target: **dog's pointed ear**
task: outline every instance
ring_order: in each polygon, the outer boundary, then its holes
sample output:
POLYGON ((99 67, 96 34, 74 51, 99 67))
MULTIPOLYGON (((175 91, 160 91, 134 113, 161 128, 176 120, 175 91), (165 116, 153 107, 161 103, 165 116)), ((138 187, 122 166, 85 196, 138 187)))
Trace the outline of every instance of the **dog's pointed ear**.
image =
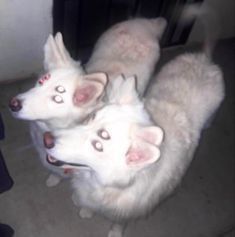
POLYGON ((134 76, 126 78, 125 79, 124 75, 121 75, 119 76, 110 82, 110 88, 107 92, 108 100, 113 103, 124 104, 130 104, 134 103, 139 102, 139 96, 137 92, 137 78, 138 77, 134 76))
POLYGON ((148 126, 144 127, 140 126, 134 126, 131 131, 131 135, 132 143, 126 155, 126 162, 129 167, 142 168, 157 161, 160 157, 160 151, 159 147, 161 144, 163 140, 163 131, 160 127, 156 126, 148 126))
POLYGON ((103 95, 106 85, 108 81, 107 75, 104 73, 95 73, 91 74, 85 75, 82 84, 78 85, 73 97, 73 102, 75 106, 81 107, 90 105, 96 102, 103 95))
POLYGON ((145 126, 147 127, 139 126, 133 126, 132 130, 131 131, 133 139, 138 138, 144 140, 144 141, 156 146, 160 146, 163 140, 164 133, 162 129, 160 127, 156 126, 145 126))
POLYGON ((132 144, 129 149, 126 155, 126 163, 129 168, 140 169, 141 169, 157 161, 160 157, 160 150, 158 147, 148 143, 140 139, 136 139, 132 144))
POLYGON ((120 102, 122 104, 129 104, 134 102, 138 96, 137 91, 137 78, 136 76, 132 76, 132 77, 125 78, 125 82, 123 83, 122 90, 122 96, 120 102))
POLYGON ((94 82, 100 83, 101 84, 105 87, 107 85, 108 81, 108 77, 106 73, 102 72, 98 72, 89 74, 83 76, 84 80, 94 82))
POLYGON ((153 24, 154 30, 155 33, 156 31, 156 36, 159 40, 163 37, 162 36, 166 29, 167 25, 167 21, 166 19, 162 17, 157 17, 159 18, 153 19, 151 20, 153 24))
POLYGON ((64 63, 69 65, 72 66, 77 66, 79 64, 80 66, 80 62, 78 62, 72 59, 72 58, 66 48, 63 41, 63 37, 61 33, 60 32, 56 32, 58 33, 55 36, 55 41, 60 54, 62 59, 63 59, 64 63))
POLYGON ((50 34, 44 46, 44 68, 46 71, 51 70, 58 68, 69 67, 77 67, 81 64, 80 63, 73 60, 64 45, 63 40, 62 34, 59 31, 55 36, 55 38, 51 35, 50 34))

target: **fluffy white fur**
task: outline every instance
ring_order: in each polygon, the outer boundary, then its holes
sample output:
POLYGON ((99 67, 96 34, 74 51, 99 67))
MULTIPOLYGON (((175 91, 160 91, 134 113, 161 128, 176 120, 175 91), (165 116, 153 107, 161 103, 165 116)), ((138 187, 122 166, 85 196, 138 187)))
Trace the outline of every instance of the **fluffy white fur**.
MULTIPOLYGON (((138 87, 139 93, 143 93, 160 54, 159 44, 159 40, 166 26, 166 22, 162 17, 150 20, 144 19, 139 19, 131 20, 115 25, 101 36, 96 45, 93 53, 86 67, 88 75, 85 74, 79 63, 74 61, 70 56, 64 45, 61 33, 56 34, 55 39, 50 35, 44 47, 44 67, 47 72, 46 76, 50 78, 41 84, 40 80, 44 80, 45 76, 41 77, 34 88, 24 93, 18 95, 16 98, 22 102, 22 108, 18 111, 12 113, 16 118, 28 120, 32 121, 30 125, 31 136, 42 161, 47 168, 62 176, 69 176, 61 170, 48 164, 45 160, 45 154, 42 135, 45 131, 53 131, 57 129, 73 127, 76 124, 80 122, 95 109, 99 108, 103 104, 102 100, 103 91, 106 86, 107 80, 106 74, 96 72, 106 72, 111 82, 118 74, 123 73, 129 75, 137 74, 141 80, 138 87), (57 86, 61 86, 65 89, 65 93, 61 93, 56 90, 57 86), (64 101, 61 103, 56 103, 55 98, 64 101)), ((53 186, 59 182, 60 178, 56 176, 50 176, 47 182, 47 186, 53 186)))
POLYGON ((156 77, 154 84, 148 93, 145 104, 147 111, 133 89, 135 84, 129 85, 135 79, 118 79, 119 91, 112 89, 109 94, 111 103, 98 111, 88 120, 86 124, 72 129, 62 130, 55 133, 56 139, 55 147, 48 150, 52 163, 58 164, 58 160, 63 161, 61 167, 71 167, 75 169, 78 164, 88 166, 82 168, 78 166, 79 172, 74 173, 72 184, 74 191, 73 200, 83 208, 82 213, 91 215, 90 211, 100 213, 116 223, 110 231, 108 236, 122 236, 123 229, 122 224, 133 218, 143 216, 148 213, 164 198, 171 193, 180 181, 191 161, 195 150, 199 142, 201 131, 207 120, 215 113, 224 97, 224 85, 221 70, 215 65, 203 54, 185 54, 178 57, 167 64, 156 77), (149 118, 150 113, 153 120, 149 118))
POLYGON ((115 25, 112 27, 101 36, 95 46, 94 51, 89 61, 86 66, 86 69, 88 73, 99 71, 103 71, 107 72, 111 80, 122 74, 128 77, 136 75, 138 79, 138 92, 142 95, 145 89, 156 64, 160 56, 160 50, 159 41, 165 29, 167 24, 164 18, 159 17, 154 19, 141 19, 143 18, 129 20, 115 25))

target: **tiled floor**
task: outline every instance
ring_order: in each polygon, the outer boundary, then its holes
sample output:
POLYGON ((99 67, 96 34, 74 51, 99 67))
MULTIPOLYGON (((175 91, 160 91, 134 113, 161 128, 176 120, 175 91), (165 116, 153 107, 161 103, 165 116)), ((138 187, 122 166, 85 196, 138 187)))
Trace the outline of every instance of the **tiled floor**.
MULTIPOLYGON (((215 60, 223 69, 226 85, 226 98, 219 111, 211 127, 204 132, 194 160, 183 180, 182 184, 172 196, 160 205, 150 217, 130 224, 126 232, 126 237, 230 237, 235 236, 234 211, 235 211, 234 188, 235 176, 234 125, 235 119, 234 115, 235 55, 235 39, 223 41, 215 50, 215 60)), ((7 108, 7 102, 10 97, 33 86, 33 80, 26 80, 5 85, 0 85, 0 109, 6 126, 6 139, 0 143, 7 165, 15 183, 11 190, 0 195, 0 222, 9 224, 15 229, 16 237, 105 237, 110 223, 102 218, 97 216, 90 220, 82 220, 77 215, 77 210, 70 200, 71 192, 67 181, 53 188, 46 188, 45 183, 47 172, 41 165, 36 153, 30 145, 30 140, 26 122, 13 119, 7 108)), ((165 50, 161 61, 164 62, 181 52, 185 52, 185 47, 175 49, 165 50)))

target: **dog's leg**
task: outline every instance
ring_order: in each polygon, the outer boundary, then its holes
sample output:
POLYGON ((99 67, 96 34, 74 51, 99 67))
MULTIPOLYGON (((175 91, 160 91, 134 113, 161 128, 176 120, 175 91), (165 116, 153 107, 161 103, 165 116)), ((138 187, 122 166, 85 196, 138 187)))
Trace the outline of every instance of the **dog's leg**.
POLYGON ((51 187, 56 186, 59 182, 60 184, 61 178, 61 177, 55 174, 50 174, 46 181, 46 185, 47 187, 51 187))
POLYGON ((126 224, 114 223, 113 223, 109 231, 108 236, 109 237, 123 237, 124 229, 125 231, 126 224))
MULTIPOLYGON (((79 212, 79 216, 83 219, 88 219, 92 218, 94 214, 93 213, 90 209, 83 207, 82 206, 79 212)), ((72 200, 75 206, 80 207, 79 203, 76 197, 76 195, 74 192, 72 195, 72 200)))
POLYGON ((77 200, 76 195, 77 194, 73 193, 71 198, 75 206, 79 207, 80 206, 78 201, 77 200))

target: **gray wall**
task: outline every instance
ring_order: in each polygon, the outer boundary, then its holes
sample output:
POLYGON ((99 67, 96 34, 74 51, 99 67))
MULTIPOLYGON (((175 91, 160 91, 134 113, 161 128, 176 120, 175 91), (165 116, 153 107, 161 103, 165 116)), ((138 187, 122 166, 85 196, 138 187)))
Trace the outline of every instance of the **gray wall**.
POLYGON ((52 32, 52 18, 51 16, 52 0, 0 0, 0 82, 5 80, 16 79, 30 76, 36 72, 36 73, 41 70, 43 61, 43 46, 50 32, 52 32))
MULTIPOLYGON (((235 0, 205 0, 202 7, 207 7, 213 11, 217 16, 217 22, 220 24, 217 26, 213 26, 215 25, 211 26, 216 28, 214 29, 219 29, 219 37, 222 38, 226 38, 235 37, 235 0)), ((195 42, 199 42, 203 41, 204 37, 204 36, 200 22, 196 21, 194 25, 193 29, 189 37, 188 42, 189 43, 195 42)))

